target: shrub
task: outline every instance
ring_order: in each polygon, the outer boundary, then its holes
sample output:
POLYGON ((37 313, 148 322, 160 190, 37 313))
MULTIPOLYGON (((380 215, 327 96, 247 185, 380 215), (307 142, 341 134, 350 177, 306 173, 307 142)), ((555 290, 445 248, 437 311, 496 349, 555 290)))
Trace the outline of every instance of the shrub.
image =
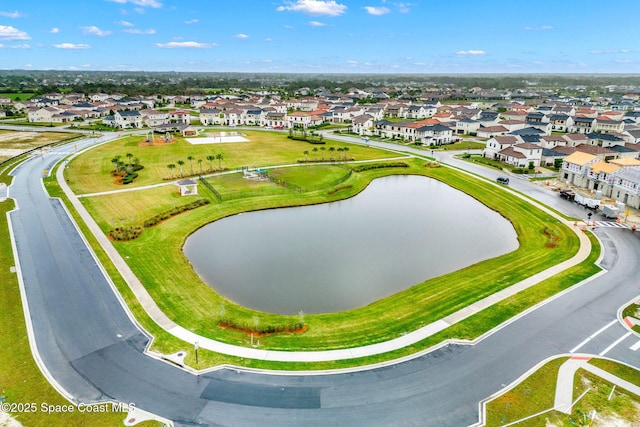
POLYGON ((148 219, 143 222, 143 226, 147 228, 151 227, 162 221, 186 211, 194 209, 198 207, 203 206, 210 203, 209 199, 201 198, 190 203, 180 206, 178 206, 162 212, 148 219))
POLYGON ((406 168, 410 166, 406 163, 400 162, 395 162, 393 163, 385 163, 365 164, 354 167, 352 171, 359 172, 375 169, 390 168, 406 168))
POLYGON ((132 240, 140 236, 142 232, 142 228, 134 226, 128 226, 124 227, 117 227, 109 232, 109 237, 114 240, 119 241, 127 241, 132 240))

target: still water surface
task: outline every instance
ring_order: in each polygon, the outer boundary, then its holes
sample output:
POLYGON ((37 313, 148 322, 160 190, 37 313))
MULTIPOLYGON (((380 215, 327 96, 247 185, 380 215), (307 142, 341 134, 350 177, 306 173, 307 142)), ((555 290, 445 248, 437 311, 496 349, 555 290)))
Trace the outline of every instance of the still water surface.
POLYGON ((200 229, 188 238, 184 246, 184 252, 198 273, 216 292, 244 306, 266 312, 287 314, 336 312, 363 306, 426 280, 517 249, 517 236, 511 224, 500 215, 463 193, 433 179, 417 176, 391 176, 374 180, 364 191, 351 199, 320 205, 251 212, 222 219, 200 229))

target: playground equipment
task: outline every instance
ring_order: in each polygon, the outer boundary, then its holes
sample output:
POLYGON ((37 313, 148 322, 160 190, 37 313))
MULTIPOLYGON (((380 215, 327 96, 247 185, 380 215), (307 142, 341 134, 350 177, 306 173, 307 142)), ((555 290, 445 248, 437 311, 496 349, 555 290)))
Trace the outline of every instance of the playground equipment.
POLYGON ((251 169, 247 166, 242 167, 243 178, 260 181, 269 181, 268 173, 267 169, 256 169, 258 168, 251 169))

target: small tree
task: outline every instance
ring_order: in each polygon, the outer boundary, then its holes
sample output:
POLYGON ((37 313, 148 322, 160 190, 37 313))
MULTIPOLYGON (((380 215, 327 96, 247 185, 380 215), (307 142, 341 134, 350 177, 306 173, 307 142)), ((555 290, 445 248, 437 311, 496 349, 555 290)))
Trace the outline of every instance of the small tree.
POLYGON ((183 171, 182 166, 183 166, 185 162, 181 160, 179 160, 175 163, 177 163, 179 167, 180 176, 182 177, 183 175, 183 171))
POLYGON ((203 171, 202 168, 202 164, 203 160, 202 159, 198 159, 197 161, 199 165, 200 173, 201 175, 203 171))
POLYGON ((170 178, 173 178, 173 169, 176 167, 175 164, 170 164, 166 166, 169 168, 170 172, 170 178))
POLYGON ((305 157, 305 161, 309 160, 308 159, 309 151, 307 150, 306 149, 303 153, 305 157))
POLYGON ((534 170, 535 166, 534 167, 534 162, 532 161, 530 161, 528 165, 528 169, 530 170, 534 170))
POLYGON ((190 167, 191 175, 193 175, 193 163, 194 157, 190 155, 186 158, 188 159, 190 163, 190 167))
POLYGON ((217 155, 216 153, 216 159, 218 160, 219 164, 219 169, 222 169, 221 165, 221 161, 222 161, 224 157, 222 153, 218 153, 217 155))
POLYGON ((562 167, 563 163, 563 159, 561 158, 556 158, 554 161, 554 168, 559 169, 562 167))
POLYGON ((330 159, 333 160, 333 153, 335 152, 335 148, 334 147, 330 147, 329 149, 330 155, 330 159))
POLYGON ((215 156, 213 155, 209 155, 205 158, 210 162, 210 169, 208 170, 213 171, 213 168, 212 163, 215 158, 215 156))
POLYGON ((318 149, 317 147, 314 147, 312 151, 313 151, 314 155, 314 159, 317 159, 317 155, 318 149))

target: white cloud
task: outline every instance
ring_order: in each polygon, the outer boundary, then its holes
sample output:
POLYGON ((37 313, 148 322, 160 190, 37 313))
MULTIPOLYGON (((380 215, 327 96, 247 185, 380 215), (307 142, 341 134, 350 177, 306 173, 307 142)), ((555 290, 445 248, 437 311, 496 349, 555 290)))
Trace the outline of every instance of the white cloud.
POLYGON ((326 26, 326 24, 318 21, 310 21, 309 24, 311 26, 317 27, 321 27, 326 26))
POLYGON ((11 26, 6 26, 0 25, 0 40, 29 40, 32 38, 25 32, 17 29, 11 26))
POLYGON ((56 34, 60 32, 59 28, 55 27, 54 27, 49 30, 49 33, 56 34))
POLYGON ((295 28, 294 27, 290 25, 284 25, 284 28, 291 30, 295 28))
POLYGON ((381 16, 386 14, 390 12, 390 11, 391 10, 386 7, 365 6, 364 8, 368 14, 376 16, 381 16))
POLYGON ((462 51, 463 50, 456 52, 456 55, 461 56, 479 56, 486 55, 486 52, 482 50, 472 50, 462 51))
POLYGON ((271 42, 273 41, 272 38, 266 38, 265 41, 270 43, 271 42))
POLYGON ((394 5, 398 8, 398 12, 405 14, 410 12, 410 7, 414 5, 415 4, 409 3, 394 3, 394 5))
POLYGON ((159 1, 155 0, 107 0, 110 1, 122 4, 130 3, 137 6, 156 8, 161 8, 163 4, 159 1))
POLYGON ((82 26, 84 27, 80 27, 84 34, 87 35, 93 35, 101 37, 107 36, 111 34, 111 31, 108 31, 102 30, 96 26, 82 26))
POLYGON ((157 43, 156 42, 156 47, 163 48, 210 48, 218 45, 212 44, 201 43, 193 41, 186 41, 182 42, 157 43))
POLYGON ((140 30, 142 29, 126 29, 121 31, 132 34, 138 34, 151 35, 156 33, 156 30, 154 29, 140 30))
POLYGON ((249 38, 249 35, 242 33, 240 33, 235 35, 232 37, 239 39, 245 39, 249 38))
POLYGON ((120 21, 119 21, 114 22, 118 25, 125 27, 133 27, 134 25, 134 24, 127 21, 122 20, 120 21))
POLYGON ((23 16, 19 11, 15 11, 11 12, 0 11, 0 16, 11 18, 18 18, 23 16))
POLYGON ((59 44, 55 44, 54 47, 60 49, 72 49, 70 50, 79 49, 89 49, 90 47, 89 45, 85 44, 84 44, 63 43, 59 44))
POLYGON ((536 27, 526 26, 524 29, 528 31, 541 31, 552 30, 553 28, 552 26, 548 25, 542 25, 544 26, 536 27))
POLYGON ((316 15, 339 16, 345 13, 347 9, 347 5, 340 4, 333 0, 329 0, 325 1, 321 0, 298 0, 294 2, 288 1, 283 6, 279 6, 276 10, 279 12, 284 11, 288 11, 299 12, 312 15, 316 15))
POLYGON ((194 24, 200 21, 197 19, 192 19, 190 20, 185 20, 184 23, 188 25, 190 24, 194 24))
POLYGON ((628 49, 607 49, 605 50, 593 50, 589 52, 592 54, 613 54, 624 53, 628 53, 631 51, 628 49))
POLYGON ((359 65, 358 61, 357 61, 350 60, 346 61, 347 65, 354 67, 359 65))
POLYGON ((0 49, 29 49, 30 47, 31 46, 27 44, 11 45, 12 46, 2 44, 0 42, 0 49))

